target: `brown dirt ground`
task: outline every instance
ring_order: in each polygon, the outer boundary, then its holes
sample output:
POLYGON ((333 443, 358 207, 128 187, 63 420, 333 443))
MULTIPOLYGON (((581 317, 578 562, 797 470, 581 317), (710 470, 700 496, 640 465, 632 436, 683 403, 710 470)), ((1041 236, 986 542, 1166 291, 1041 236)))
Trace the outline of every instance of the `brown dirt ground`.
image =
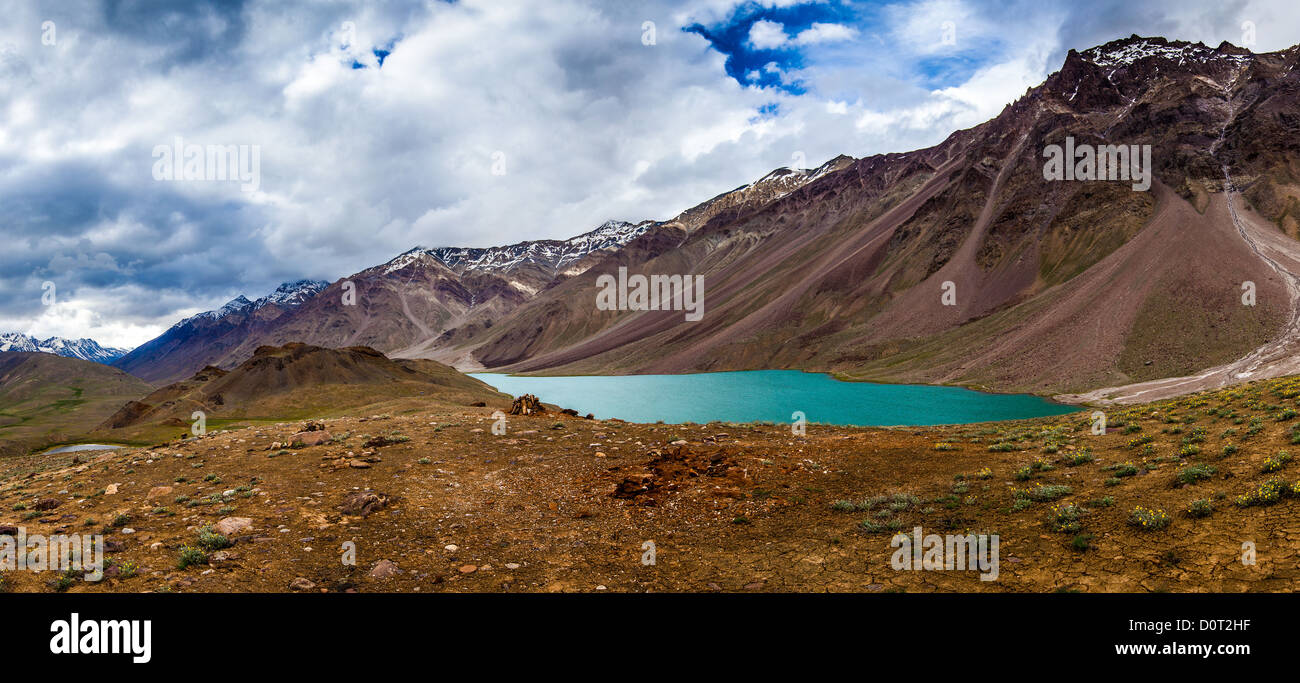
MULTIPOLYGON (((24 525, 29 533, 105 533, 111 543, 109 578, 99 583, 72 582, 67 591, 280 592, 301 576, 314 584, 313 591, 428 592, 976 591, 1189 592, 1293 591, 1300 549, 1299 498, 1288 493, 1273 505, 1239 507, 1233 500, 1271 477, 1295 484, 1300 470, 1294 461, 1266 475, 1263 461, 1289 446, 1300 379, 1287 378, 1112 412, 1107 435, 1092 436, 1084 413, 1030 421, 924 428, 849 428, 809 425, 806 437, 794 437, 787 425, 661 425, 592 420, 562 415, 511 416, 505 436, 492 435, 491 407, 323 420, 335 442, 296 449, 271 449, 302 427, 299 423, 255 426, 157 446, 80 456, 31 456, 0 460, 0 525, 24 525), (891 528, 867 531, 863 519, 908 532, 918 524, 928 533, 994 532, 1000 535, 1001 579, 982 583, 976 572, 891 570, 891 528), (225 560, 178 570, 180 548, 197 543, 199 528, 227 516, 250 517, 253 529, 235 534, 225 560), (1075 533, 1054 532, 1047 519, 1050 501, 1016 505, 1016 492, 1043 484, 1069 485, 1071 492, 1056 502, 1083 506, 1080 533, 1091 535, 1087 551, 1072 548, 1075 533), (912 493, 919 501, 893 513, 833 504, 893 493, 912 493), (389 505, 366 516, 343 514, 344 497, 367 490, 389 496, 389 505), (1127 522, 1136 505, 1168 511, 1168 528, 1142 531, 1127 522), (1175 472, 1194 463, 1216 468, 1210 479, 1178 487, 1175 472), (1198 497, 1213 500, 1214 513, 1196 520, 1184 511, 1198 497), (400 573, 385 579, 368 575, 381 559, 395 563, 400 573), (1121 462, 1132 462, 1139 472, 1106 485, 1121 462), (1096 460, 1070 467, 1061 458, 1087 449, 1096 460), (1184 441, 1200 430, 1199 454, 1178 455, 1184 441), (1242 565, 1244 541, 1257 544, 1257 565, 1242 565), (1021 482, 1015 472, 1037 460, 1049 464, 1021 482), (656 543, 657 563, 641 564, 644 541, 656 543), (356 542, 356 565, 342 563, 343 542, 356 542), (399 437, 389 445, 363 447, 369 436, 399 437), (33 512, 40 499, 57 500, 56 509, 33 512), (166 496, 145 500, 156 486, 172 486, 166 496), (1135 441, 1149 434, 1151 449, 1135 441)), ((55 572, 10 571, 0 575, 4 591, 54 591, 55 572)))

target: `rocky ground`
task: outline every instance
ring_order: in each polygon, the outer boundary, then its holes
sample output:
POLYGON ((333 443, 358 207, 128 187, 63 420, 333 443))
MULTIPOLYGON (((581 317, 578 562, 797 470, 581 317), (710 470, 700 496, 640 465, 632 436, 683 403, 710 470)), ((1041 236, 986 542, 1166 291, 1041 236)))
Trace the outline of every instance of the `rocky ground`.
POLYGON ((636 425, 548 412, 507 417, 504 434, 495 434, 489 407, 257 426, 144 448, 81 455, 33 456, 0 460, 0 527, 25 527, 28 534, 104 533, 108 543, 108 578, 96 584, 54 572, 11 571, 0 574, 0 591, 334 592, 851 591, 1293 591, 1300 548, 1300 466, 1290 461, 1300 379, 1288 378, 1110 412, 1105 435, 1092 435, 1087 413, 1038 420, 945 427, 879 429, 808 426, 806 436, 794 436, 787 424, 636 425), (917 526, 927 533, 997 533, 1000 538, 1000 577, 983 583, 975 571, 894 571, 890 538, 917 526), (1145 527, 1132 522, 1137 507, 1163 512, 1145 527), (1242 564, 1245 542, 1256 545, 1256 564, 1242 564))

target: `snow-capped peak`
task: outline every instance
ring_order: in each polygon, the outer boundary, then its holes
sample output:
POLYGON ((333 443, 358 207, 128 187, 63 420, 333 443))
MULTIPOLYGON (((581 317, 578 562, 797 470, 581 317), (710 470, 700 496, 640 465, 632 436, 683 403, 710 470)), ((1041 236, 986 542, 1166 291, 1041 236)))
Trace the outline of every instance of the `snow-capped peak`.
POLYGON ((475 271, 506 271, 525 264, 534 264, 556 272, 596 251, 621 247, 643 234, 653 225, 654 221, 643 221, 639 223, 611 220, 588 232, 565 240, 539 240, 522 242, 507 246, 483 248, 447 247, 429 248, 417 247, 407 251, 382 266, 385 274, 403 269, 422 259, 431 259, 456 272, 475 271))
POLYGON ((246 313, 257 310, 272 303, 283 308, 294 308, 301 305, 328 286, 327 281, 299 280, 299 281, 282 283, 271 294, 253 301, 241 294, 216 310, 203 312, 180 321, 173 327, 178 327, 197 320, 220 320, 231 315, 246 313))
POLYGON ((128 350, 102 346, 94 340, 86 338, 71 340, 55 337, 42 340, 21 333, 2 333, 0 337, 0 351, 40 352, 107 364, 126 354, 128 350))
POLYGON ((1249 60, 1251 55, 1223 51, 1209 47, 1201 43, 1170 42, 1160 38, 1143 38, 1135 36, 1130 38, 1091 48, 1079 53, 1082 58, 1098 66, 1119 68, 1129 66, 1143 59, 1158 58, 1177 62, 1180 66, 1189 63, 1204 63, 1217 59, 1222 59, 1240 62, 1249 60))
POLYGON ((254 303, 258 307, 268 304, 274 304, 292 307, 302 304, 328 286, 326 281, 303 280, 283 283, 269 295, 254 303))

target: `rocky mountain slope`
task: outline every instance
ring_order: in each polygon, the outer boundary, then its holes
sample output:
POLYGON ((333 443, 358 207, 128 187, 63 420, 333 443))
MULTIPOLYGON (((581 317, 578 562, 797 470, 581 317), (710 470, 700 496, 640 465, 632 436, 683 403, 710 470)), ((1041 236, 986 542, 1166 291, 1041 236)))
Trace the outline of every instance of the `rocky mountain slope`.
MULTIPOLYGON (((654 236, 643 240, 654 249, 669 249, 677 239, 670 236, 688 233, 719 213, 768 202, 847 164, 851 160, 841 156, 816 169, 778 169, 762 179, 712 199, 665 223, 609 221, 593 230, 566 240, 539 240, 492 248, 416 247, 383 264, 362 271, 331 284, 311 282, 287 283, 276 291, 303 292, 294 298, 271 296, 253 303, 241 296, 220 309, 189 318, 119 360, 115 365, 158 385, 178 381, 209 365, 230 368, 250 357, 259 346, 303 342, 330 347, 368 345, 394 357, 435 358, 467 369, 481 367, 467 352, 454 349, 457 340, 480 334, 540 292, 583 272, 613 253, 625 252, 653 230, 654 236)), ((634 254, 647 247, 632 248, 634 254)))
POLYGON ((1136 36, 1069 55, 1061 69, 985 124, 956 133, 932 149, 863 158, 766 203, 717 214, 668 249, 621 253, 540 295, 489 331, 455 340, 485 366, 513 371, 564 373, 674 372, 764 368, 830 369, 855 377, 890 381, 966 383, 999 389, 1054 393, 1180 376, 1241 359, 1283 333, 1295 314, 1293 278, 1300 160, 1300 76, 1293 72, 1300 50, 1255 55, 1225 43, 1217 48, 1136 36), (596 278, 620 266, 638 274, 703 274, 706 290, 704 320, 688 323, 678 311, 599 311, 595 307, 596 278), (1044 179, 1044 152, 1069 138, 1077 145, 1150 145, 1152 162, 1150 191, 1135 191, 1130 180, 1060 182, 1044 179), (1254 283, 1255 305, 1242 305, 1244 282, 1254 283))
POLYGON ((253 302, 241 295, 217 310, 205 312, 180 321, 158 337, 138 347, 115 361, 114 366, 152 383, 166 383, 178 377, 188 376, 209 363, 209 359, 223 356, 226 350, 265 329, 286 313, 303 305, 329 284, 321 281, 303 280, 282 284, 270 294, 253 302))
POLYGON ((531 242, 493 249, 418 249, 339 281, 271 320, 164 335, 118 362, 151 381, 175 380, 208 365, 232 368, 264 344, 368 345, 394 357, 433 358, 463 368, 556 373, 676 372, 768 368, 824 370, 866 380, 955 383, 1048 394, 1093 391, 1088 400, 1148 398, 1288 372, 1300 344, 1300 213, 1300 77, 1293 72, 1300 50, 1255 54, 1225 43, 1217 47, 1136 36, 1068 55, 1061 69, 990 120, 927 149, 862 158, 838 157, 815 169, 782 169, 661 222, 611 223, 572 240, 531 242), (598 310, 596 280, 622 267, 634 274, 703 276, 704 320, 688 322, 680 311, 598 310), (1115 179, 1047 180, 1044 154, 1062 144, 1081 149, 1124 145, 1139 160, 1150 153, 1149 188, 1118 174, 1125 164, 1101 164, 1115 179), (1254 299, 1243 304, 1246 282, 1254 299))
POLYGON ((31 336, 18 333, 2 333, 0 337, 0 352, 15 352, 46 353, 100 363, 109 364, 126 354, 129 350, 102 346, 93 339, 83 338, 71 340, 53 336, 43 340, 31 336))
POLYGON ((206 425, 215 426, 234 420, 278 420, 330 416, 401 399, 413 399, 417 405, 509 405, 509 397, 476 380, 437 362, 423 359, 391 360, 368 346, 333 349, 296 343, 278 347, 264 346, 230 372, 210 365, 186 380, 170 384, 122 405, 93 432, 96 439, 139 442, 190 429, 195 411, 202 411, 206 425))

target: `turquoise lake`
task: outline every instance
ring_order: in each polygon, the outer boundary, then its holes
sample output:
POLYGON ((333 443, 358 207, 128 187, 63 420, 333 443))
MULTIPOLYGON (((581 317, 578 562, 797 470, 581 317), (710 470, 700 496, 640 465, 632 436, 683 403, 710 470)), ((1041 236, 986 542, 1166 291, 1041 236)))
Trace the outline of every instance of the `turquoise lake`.
POLYGON ((983 393, 958 387, 841 382, 826 374, 786 370, 766 370, 675 375, 581 376, 548 377, 477 373, 471 375, 500 390, 515 396, 530 392, 546 402, 604 419, 616 418, 632 422, 696 423, 765 421, 791 423, 795 411, 803 412, 808 423, 873 426, 955 424, 1047 416, 1079 411, 1080 407, 1058 404, 1033 395, 983 393))

